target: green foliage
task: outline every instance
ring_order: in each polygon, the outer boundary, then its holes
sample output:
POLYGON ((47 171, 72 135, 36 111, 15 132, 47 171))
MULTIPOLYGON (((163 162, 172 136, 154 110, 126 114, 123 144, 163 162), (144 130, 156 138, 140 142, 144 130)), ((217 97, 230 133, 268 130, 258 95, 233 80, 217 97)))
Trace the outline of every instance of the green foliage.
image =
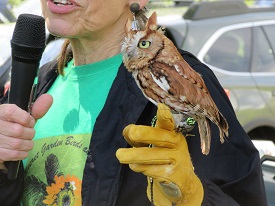
POLYGON ((25 0, 8 0, 8 3, 12 6, 16 6, 23 2, 25 0))
POLYGON ((245 3, 249 6, 250 6, 254 5, 255 1, 253 0, 245 0, 245 3))

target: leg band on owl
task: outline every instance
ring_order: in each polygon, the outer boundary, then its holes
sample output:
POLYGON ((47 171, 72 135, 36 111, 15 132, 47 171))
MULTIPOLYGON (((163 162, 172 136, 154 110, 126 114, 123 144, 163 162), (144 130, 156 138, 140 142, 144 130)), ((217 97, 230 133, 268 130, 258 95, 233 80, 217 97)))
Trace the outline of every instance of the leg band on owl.
POLYGON ((136 18, 137 13, 140 11, 140 5, 137 3, 133 3, 130 5, 130 9, 133 14, 132 30, 140 30, 140 26, 138 20, 136 18))

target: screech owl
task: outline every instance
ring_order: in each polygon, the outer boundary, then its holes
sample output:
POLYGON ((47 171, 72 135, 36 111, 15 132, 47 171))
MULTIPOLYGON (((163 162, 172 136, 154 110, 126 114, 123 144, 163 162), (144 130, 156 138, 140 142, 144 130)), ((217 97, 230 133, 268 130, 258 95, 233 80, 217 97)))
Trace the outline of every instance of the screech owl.
POLYGON ((176 128, 180 126, 180 119, 187 115, 197 121, 200 135, 202 153, 206 155, 209 153, 211 136, 210 121, 217 125, 220 133, 220 140, 223 144, 225 136, 228 136, 228 123, 217 107, 210 95, 208 90, 200 74, 193 70, 180 54, 172 41, 165 36, 161 27, 158 30, 156 13, 154 12, 148 20, 144 30, 132 30, 130 20, 126 25, 126 35, 125 40, 122 45, 121 51, 123 55, 123 61, 128 71, 131 72, 138 86, 146 97, 156 105, 160 102, 165 104, 171 109, 172 113, 176 113, 175 118, 176 128))

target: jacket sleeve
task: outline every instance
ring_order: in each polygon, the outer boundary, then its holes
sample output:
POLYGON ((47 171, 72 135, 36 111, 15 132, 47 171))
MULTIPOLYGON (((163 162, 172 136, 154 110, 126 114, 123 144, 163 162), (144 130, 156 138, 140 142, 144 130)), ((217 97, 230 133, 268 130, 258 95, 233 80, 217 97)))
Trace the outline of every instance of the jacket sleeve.
POLYGON ((255 157, 250 160, 251 165, 250 169, 244 177, 239 178, 234 181, 229 182, 219 187, 213 182, 209 180, 201 180, 204 188, 204 200, 202 206, 218 205, 229 206, 247 206, 251 205, 256 206, 267 206, 267 203, 265 191, 263 184, 261 168, 259 165, 258 157, 255 157))
POLYGON ((191 54, 187 52, 181 51, 184 58, 194 70, 201 74, 210 93, 213 99, 220 111, 227 120, 229 127, 229 135, 222 145, 219 139, 219 132, 217 127, 213 124, 211 124, 211 129, 212 135, 210 153, 207 155, 203 155, 200 150, 200 140, 197 126, 192 130, 193 136, 187 136, 188 146, 196 173, 201 180, 204 188, 204 195, 203 206, 208 206, 212 205, 219 206, 234 206, 236 205, 247 206, 251 205, 256 206, 267 206, 267 202, 264 185, 259 153, 237 119, 235 113, 228 97, 214 74, 210 69, 191 54))
POLYGON ((23 189, 23 166, 22 161, 21 161, 19 170, 17 178, 14 180, 10 180, 7 178, 7 174, 0 172, 0 200, 1 206, 19 206, 22 195, 23 189))

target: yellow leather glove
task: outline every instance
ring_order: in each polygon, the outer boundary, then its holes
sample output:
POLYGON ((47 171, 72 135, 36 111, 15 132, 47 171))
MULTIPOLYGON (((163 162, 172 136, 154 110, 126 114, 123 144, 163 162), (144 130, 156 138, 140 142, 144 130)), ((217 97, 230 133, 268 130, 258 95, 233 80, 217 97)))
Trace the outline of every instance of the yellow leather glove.
POLYGON ((134 148, 122 148, 117 151, 116 155, 121 164, 128 164, 131 169, 136 172, 141 172, 148 177, 147 195, 150 201, 154 203, 157 206, 168 206, 174 203, 178 206, 198 206, 202 203, 204 192, 201 182, 194 172, 193 166, 190 157, 185 137, 179 132, 175 132, 174 127, 174 120, 169 108, 163 104, 158 104, 157 118, 157 122, 155 127, 144 126, 140 125, 129 125, 124 129, 123 134, 126 140, 134 148), (153 200, 151 200, 151 191, 150 180, 153 180, 153 200), (154 146, 151 148, 147 147, 150 143, 154 146))

